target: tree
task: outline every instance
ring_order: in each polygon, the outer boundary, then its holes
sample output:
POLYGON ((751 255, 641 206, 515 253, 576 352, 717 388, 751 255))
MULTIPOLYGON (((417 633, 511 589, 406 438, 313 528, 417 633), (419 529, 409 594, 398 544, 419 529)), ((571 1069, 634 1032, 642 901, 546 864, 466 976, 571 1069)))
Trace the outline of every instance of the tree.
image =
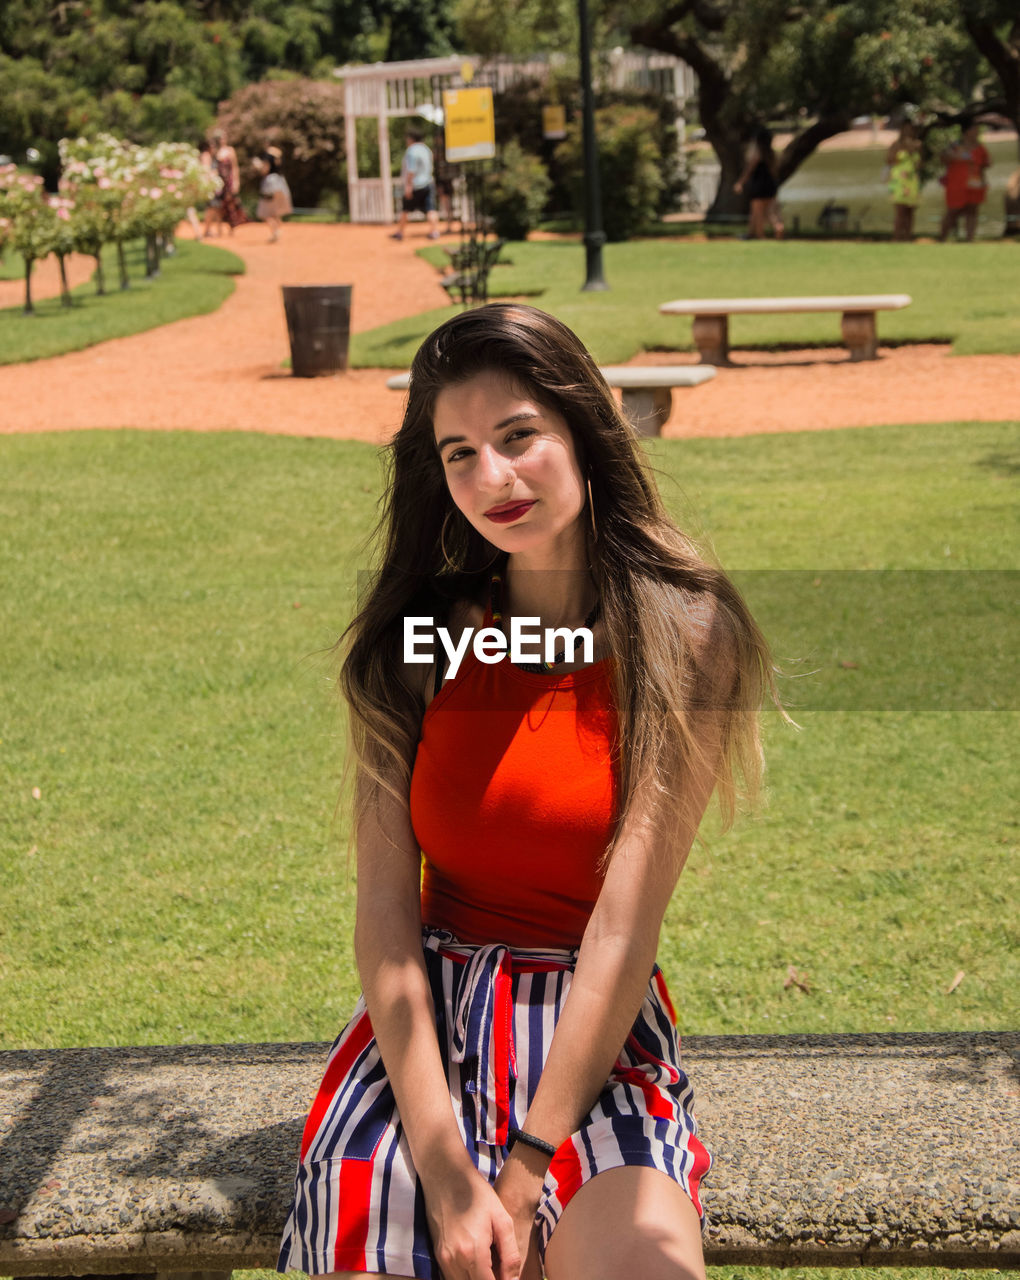
POLYGON ((328 77, 337 62, 417 57, 452 52, 450 0, 67 0, 0 0, 0 151, 20 161, 30 146, 41 150, 47 185, 54 186, 58 171, 56 145, 61 136, 111 131, 136 143, 153 144, 168 138, 195 141, 212 124, 218 104, 244 85, 275 76, 328 77))
POLYGON ((459 37, 467 51, 485 56, 505 55, 522 59, 554 52, 570 52, 577 57, 577 0, 520 0, 512 5, 500 0, 457 0, 454 12, 459 37))
POLYGON ((1018 155, 1020 155, 1020 10, 1014 0, 962 0, 963 24, 968 34, 999 80, 1002 92, 1001 102, 984 100, 978 105, 985 111, 999 111, 1010 119, 1018 134, 1018 155))
POLYGON ((787 180, 823 140, 847 129, 855 116, 888 112, 903 104, 944 105, 960 99, 952 80, 952 69, 966 43, 953 0, 800 0, 645 0, 628 5, 631 38, 639 45, 675 55, 688 63, 697 74, 700 123, 721 164, 720 186, 708 216, 743 214, 747 200, 732 189, 744 166, 746 142, 756 126, 778 120, 795 123, 792 139, 779 156, 779 180, 787 180))
POLYGON ((41 177, 17 172, 16 167, 12 165, 0 168, 0 204, 6 233, 13 248, 21 254, 24 264, 25 302, 23 312, 26 316, 35 314, 31 291, 31 277, 35 261, 49 256, 63 238, 65 210, 50 203, 43 189, 41 177))

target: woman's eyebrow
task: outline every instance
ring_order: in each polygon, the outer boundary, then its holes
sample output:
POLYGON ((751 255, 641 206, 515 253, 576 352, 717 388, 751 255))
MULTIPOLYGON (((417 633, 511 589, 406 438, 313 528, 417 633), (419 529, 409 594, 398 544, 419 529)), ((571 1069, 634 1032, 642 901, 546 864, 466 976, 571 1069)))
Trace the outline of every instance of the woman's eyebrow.
MULTIPOLYGON (((493 425, 493 431, 499 431, 518 422, 535 419, 542 415, 534 411, 520 411, 493 425)), ((437 441, 437 450, 441 452, 448 444, 462 443, 467 437, 449 435, 437 441)))

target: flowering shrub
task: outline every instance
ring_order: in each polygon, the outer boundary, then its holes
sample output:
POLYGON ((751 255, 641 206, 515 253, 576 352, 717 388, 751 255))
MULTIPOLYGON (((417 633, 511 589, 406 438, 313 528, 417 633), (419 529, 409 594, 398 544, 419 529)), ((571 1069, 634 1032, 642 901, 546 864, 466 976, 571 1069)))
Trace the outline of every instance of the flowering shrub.
POLYGON ((251 169, 251 159, 261 154, 269 143, 282 149, 282 167, 297 207, 315 207, 327 192, 338 192, 346 202, 346 171, 343 86, 337 82, 296 79, 292 80, 269 80, 245 85, 220 106, 218 121, 237 153, 243 183, 255 184, 251 169))
POLYGON ((123 246, 126 241, 144 236, 153 246, 159 238, 169 238, 189 207, 205 203, 216 191, 217 179, 202 167, 197 150, 185 144, 164 142, 152 147, 135 146, 106 133, 94 139, 62 139, 59 145, 62 172, 57 196, 46 196, 41 177, 19 172, 15 164, 0 166, 0 253, 7 244, 21 253, 26 263, 26 310, 31 310, 30 277, 33 262, 55 252, 60 260, 62 282, 65 278, 62 259, 73 250, 96 258, 98 293, 104 293, 101 253, 105 243, 117 245, 122 288, 128 284, 123 246))
POLYGON ((25 263, 25 313, 34 311, 31 294, 31 276, 34 263, 68 243, 70 238, 65 230, 70 211, 62 203, 52 203, 44 191, 42 177, 18 172, 14 166, 5 166, 0 175, 4 219, 7 224, 6 236, 10 243, 21 255, 25 263))

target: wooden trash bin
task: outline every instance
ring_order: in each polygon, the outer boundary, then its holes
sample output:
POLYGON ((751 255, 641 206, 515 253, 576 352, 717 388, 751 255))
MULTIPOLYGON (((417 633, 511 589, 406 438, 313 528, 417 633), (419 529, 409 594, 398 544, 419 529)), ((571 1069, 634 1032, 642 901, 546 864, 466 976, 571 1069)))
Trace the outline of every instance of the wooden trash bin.
POLYGON ((348 363, 352 285, 283 285, 282 290, 291 352, 292 374, 299 377, 330 375, 346 371, 348 363))

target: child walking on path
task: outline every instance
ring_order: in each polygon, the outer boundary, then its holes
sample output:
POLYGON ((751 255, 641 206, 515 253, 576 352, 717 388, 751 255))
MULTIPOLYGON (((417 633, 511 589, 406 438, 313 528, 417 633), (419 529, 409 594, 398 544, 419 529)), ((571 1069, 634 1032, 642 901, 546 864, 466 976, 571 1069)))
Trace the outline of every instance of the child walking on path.
POLYGON ((259 178, 259 199, 256 210, 258 218, 268 224, 270 244, 278 242, 283 218, 294 212, 290 188, 280 170, 282 155, 279 148, 270 145, 252 164, 259 178))

